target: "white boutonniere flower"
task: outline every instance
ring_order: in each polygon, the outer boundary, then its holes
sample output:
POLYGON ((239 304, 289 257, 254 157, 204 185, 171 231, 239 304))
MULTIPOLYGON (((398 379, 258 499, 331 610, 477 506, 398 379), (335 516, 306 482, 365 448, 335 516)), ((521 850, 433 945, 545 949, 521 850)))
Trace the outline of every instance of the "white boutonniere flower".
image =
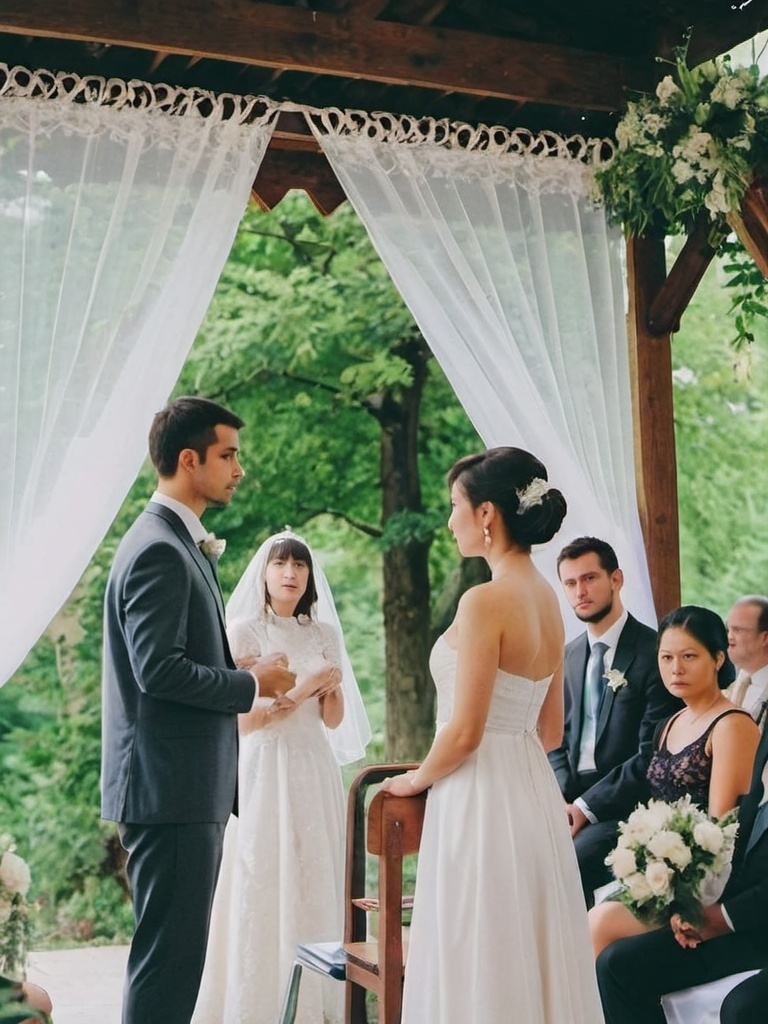
POLYGON ((210 533, 204 540, 200 542, 200 549, 205 556, 209 558, 218 559, 223 555, 226 548, 226 540, 216 538, 214 534, 210 533))
POLYGON ((625 676, 621 671, 614 669, 608 669, 605 674, 607 681, 607 686, 615 693, 620 689, 627 685, 628 681, 625 676))

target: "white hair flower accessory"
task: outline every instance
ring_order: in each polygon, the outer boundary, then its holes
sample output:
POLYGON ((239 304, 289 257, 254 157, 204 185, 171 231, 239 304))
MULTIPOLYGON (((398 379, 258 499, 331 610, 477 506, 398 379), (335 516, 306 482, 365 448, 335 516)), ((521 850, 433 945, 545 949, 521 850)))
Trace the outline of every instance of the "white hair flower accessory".
POLYGON ((543 499, 550 489, 549 483, 545 480, 541 478, 535 478, 525 487, 516 491, 519 502, 517 513, 519 515, 524 514, 530 507, 542 504, 543 499))

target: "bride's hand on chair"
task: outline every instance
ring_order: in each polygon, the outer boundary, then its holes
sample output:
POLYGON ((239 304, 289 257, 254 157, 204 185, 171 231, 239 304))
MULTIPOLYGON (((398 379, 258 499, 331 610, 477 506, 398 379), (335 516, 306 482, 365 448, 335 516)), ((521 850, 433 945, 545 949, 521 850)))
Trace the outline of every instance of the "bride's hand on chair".
POLYGON ((411 770, 400 775, 390 777, 384 780, 381 785, 382 790, 395 796, 406 797, 416 796, 422 790, 416 787, 415 782, 416 770, 411 770))

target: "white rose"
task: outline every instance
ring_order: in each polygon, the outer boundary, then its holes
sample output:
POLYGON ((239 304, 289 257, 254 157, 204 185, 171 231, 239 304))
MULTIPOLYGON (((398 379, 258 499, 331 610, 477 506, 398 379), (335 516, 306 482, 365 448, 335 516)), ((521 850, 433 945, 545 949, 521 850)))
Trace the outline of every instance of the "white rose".
POLYGON ((712 137, 710 133, 698 131, 692 131, 681 147, 681 155, 690 162, 695 163, 697 158, 707 153, 712 137))
POLYGON ((682 159, 677 159, 672 167, 672 174, 676 181, 681 184, 690 179, 694 173, 692 166, 686 161, 682 159))
POLYGON ((722 175, 719 171, 715 176, 712 182, 712 188, 705 198, 705 205, 713 216, 718 213, 727 213, 730 208, 722 175))
POLYGON ((644 114, 642 122, 645 131, 652 135, 657 135, 666 124, 666 120, 658 114, 651 112, 644 114))
POLYGON ((737 105, 742 96, 742 82, 736 77, 729 76, 725 78, 721 78, 713 88, 711 96, 712 101, 721 103, 729 109, 734 109, 737 105))
POLYGON ((28 866, 24 860, 14 853, 9 851, 4 854, 0 863, 0 880, 9 892, 19 894, 23 896, 28 892, 31 881, 31 876, 28 866))
POLYGON ((693 836, 695 843, 707 852, 717 854, 722 848, 725 838, 720 827, 713 822, 705 821, 699 823, 694 827, 693 836))
POLYGON ((614 875, 618 878, 623 880, 633 873, 637 871, 635 854, 633 850, 624 846, 618 846, 606 857, 606 864, 612 868, 614 875))
POLYGON ((684 869, 691 862, 692 856, 691 851, 678 833, 668 830, 661 830, 648 841, 648 849, 656 858, 667 860, 680 869, 684 869))
POLYGON ((627 886, 629 894, 632 900, 638 903, 648 899, 652 895, 652 891, 644 874, 640 872, 636 872, 623 880, 627 886))
POLYGON ((656 95, 662 106, 666 105, 671 97, 680 91, 671 76, 667 74, 658 84, 656 90, 656 95))
POLYGON ((669 891, 670 883, 672 876, 672 870, 662 861, 651 861, 647 866, 645 872, 645 877, 649 887, 654 895, 664 895, 669 891))
POLYGON ((647 808, 638 808, 629 817, 624 827, 624 833, 631 843, 638 845, 645 845, 657 829, 647 808))

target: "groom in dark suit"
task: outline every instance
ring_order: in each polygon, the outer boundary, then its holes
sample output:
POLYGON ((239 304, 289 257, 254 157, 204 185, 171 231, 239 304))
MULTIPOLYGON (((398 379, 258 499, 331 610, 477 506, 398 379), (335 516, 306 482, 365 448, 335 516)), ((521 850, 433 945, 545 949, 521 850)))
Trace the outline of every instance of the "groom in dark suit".
POLYGON ((578 618, 587 625, 586 631, 566 646, 564 666, 565 720, 563 744, 548 755, 567 805, 587 906, 592 906, 594 889, 612 878, 603 861, 615 842, 617 820, 604 812, 613 806, 628 781, 623 775, 643 769, 636 756, 641 749, 649 754, 656 724, 683 705, 664 688, 657 668, 656 631, 641 623, 624 609, 620 595, 624 578, 612 546, 597 538, 581 536, 562 549, 558 557, 558 572, 568 600, 578 618))
POLYGON ((763 1024, 768 1018, 768 730, 758 746, 750 790, 739 808, 739 830, 732 874, 719 903, 703 908, 704 924, 697 928, 678 920, 674 926, 612 943, 598 956, 597 971, 606 1024, 666 1024, 660 1001, 662 995, 744 971, 758 969, 759 973, 738 984, 726 997, 720 1011, 720 1024, 763 1024))
POLYGON ((267 663, 252 670, 236 670, 227 642, 222 599, 208 535, 199 518, 208 506, 227 506, 243 474, 238 458, 240 418, 217 404, 198 398, 179 398, 155 416, 149 437, 150 453, 159 481, 151 502, 123 538, 115 556, 105 595, 103 694, 102 817, 116 821, 127 859, 135 919, 123 1004, 122 1024, 188 1024, 193 1011, 205 955, 211 905, 219 868, 224 828, 235 802, 237 774, 237 713, 249 711, 256 695, 276 695, 292 686, 294 677, 278 664, 267 663))

